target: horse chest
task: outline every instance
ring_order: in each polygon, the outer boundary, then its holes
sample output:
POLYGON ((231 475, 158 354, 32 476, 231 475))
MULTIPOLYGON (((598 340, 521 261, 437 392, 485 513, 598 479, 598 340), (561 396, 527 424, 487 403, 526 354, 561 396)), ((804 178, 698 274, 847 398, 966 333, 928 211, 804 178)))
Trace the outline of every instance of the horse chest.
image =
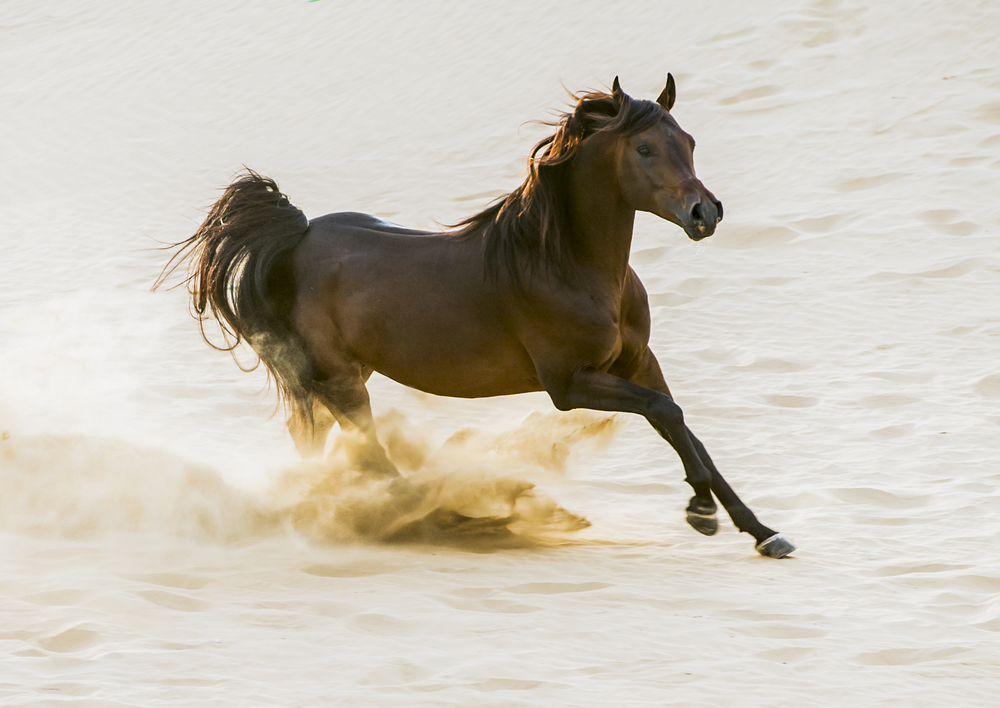
POLYGON ((624 346, 619 305, 609 298, 603 298, 580 292, 574 297, 561 299, 558 303, 548 302, 537 303, 528 313, 534 325, 527 344, 529 349, 549 353, 564 361, 565 365, 575 367, 583 366, 606 370, 621 356, 624 346), (540 318, 542 311, 546 316, 540 318))

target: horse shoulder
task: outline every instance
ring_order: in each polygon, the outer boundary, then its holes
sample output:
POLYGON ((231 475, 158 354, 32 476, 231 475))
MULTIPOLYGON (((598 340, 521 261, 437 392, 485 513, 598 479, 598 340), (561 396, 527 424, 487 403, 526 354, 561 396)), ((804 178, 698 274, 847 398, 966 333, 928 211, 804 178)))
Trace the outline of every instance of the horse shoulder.
POLYGON ((635 271, 630 267, 627 273, 621 307, 621 325, 624 337, 630 341, 640 344, 643 349, 648 342, 651 329, 651 318, 647 292, 635 271))
POLYGON ((639 366, 641 356, 647 348, 651 330, 651 317, 648 302, 648 295, 640 279, 633 269, 629 268, 627 274, 622 295, 620 323, 621 350, 617 358, 608 371, 624 378, 630 378, 639 366))
POLYGON ((553 380, 563 379, 579 369, 586 368, 605 370, 619 358, 622 346, 621 327, 621 294, 611 289, 596 287, 588 281, 572 283, 539 278, 527 284, 516 297, 509 300, 515 304, 516 327, 524 346, 542 379, 553 380))

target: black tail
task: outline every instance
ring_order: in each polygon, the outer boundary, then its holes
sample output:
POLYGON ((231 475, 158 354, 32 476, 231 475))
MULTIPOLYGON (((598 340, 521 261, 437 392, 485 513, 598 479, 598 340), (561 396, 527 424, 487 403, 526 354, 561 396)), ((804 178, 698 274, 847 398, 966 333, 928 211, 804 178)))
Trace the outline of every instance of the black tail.
POLYGON ((272 179, 248 170, 228 186, 193 237, 169 247, 177 249, 152 288, 157 289, 183 261, 189 261, 188 288, 191 295, 191 313, 199 322, 203 337, 212 348, 232 352, 245 340, 260 359, 246 371, 256 369, 261 360, 277 384, 280 395, 289 411, 312 419, 311 364, 289 320, 296 293, 289 254, 302 240, 309 223, 303 212, 291 204, 272 179), (222 331, 224 345, 214 344, 205 333, 205 321, 211 318, 217 321, 222 331))

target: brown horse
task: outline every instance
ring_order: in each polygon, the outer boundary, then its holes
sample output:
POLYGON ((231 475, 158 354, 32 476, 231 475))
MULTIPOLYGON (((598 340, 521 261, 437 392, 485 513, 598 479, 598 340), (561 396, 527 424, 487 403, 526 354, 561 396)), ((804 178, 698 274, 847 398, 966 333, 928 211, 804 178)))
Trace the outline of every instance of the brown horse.
POLYGON ((582 408, 642 414, 679 455, 694 495, 687 508, 687 521, 699 532, 711 536, 717 529, 715 494, 739 529, 752 535, 760 554, 780 559, 795 549, 785 537, 762 525, 721 476, 700 441, 690 432, 649 347, 650 315, 645 289, 628 262, 636 210, 650 212, 680 226, 693 241, 711 237, 723 214, 722 204, 697 179, 693 166, 694 141, 669 114, 677 93, 672 75, 656 102, 631 99, 614 80, 612 92, 580 95, 573 110, 562 117, 555 133, 533 148, 524 184, 450 231, 439 233, 410 230, 361 213, 336 213, 309 220, 279 190, 275 182, 248 170, 227 188, 196 234, 180 244, 159 282, 189 256, 193 308, 202 325, 211 317, 221 323, 228 351, 246 339, 275 378, 289 413, 288 428, 302 455, 321 454, 333 423, 359 431, 365 440, 361 462, 374 473, 399 475, 377 439, 366 384, 373 370, 412 388, 443 396, 484 397, 545 390, 558 410, 582 408))

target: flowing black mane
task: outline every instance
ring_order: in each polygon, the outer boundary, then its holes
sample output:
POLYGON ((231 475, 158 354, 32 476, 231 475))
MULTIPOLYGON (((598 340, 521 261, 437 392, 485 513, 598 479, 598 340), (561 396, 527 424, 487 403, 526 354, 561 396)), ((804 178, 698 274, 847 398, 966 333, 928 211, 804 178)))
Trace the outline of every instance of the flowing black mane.
POLYGON ((666 113, 656 102, 633 99, 621 91, 612 94, 594 92, 578 95, 575 108, 556 120, 557 132, 534 145, 528 160, 528 176, 518 188, 493 203, 481 212, 458 223, 456 237, 483 238, 485 249, 485 266, 488 277, 494 279, 504 270, 515 284, 520 282, 522 273, 540 265, 556 273, 563 272, 570 252, 571 225, 567 223, 568 210, 564 200, 566 183, 565 166, 576 155, 582 142, 591 135, 601 132, 632 134, 653 127, 666 113))

